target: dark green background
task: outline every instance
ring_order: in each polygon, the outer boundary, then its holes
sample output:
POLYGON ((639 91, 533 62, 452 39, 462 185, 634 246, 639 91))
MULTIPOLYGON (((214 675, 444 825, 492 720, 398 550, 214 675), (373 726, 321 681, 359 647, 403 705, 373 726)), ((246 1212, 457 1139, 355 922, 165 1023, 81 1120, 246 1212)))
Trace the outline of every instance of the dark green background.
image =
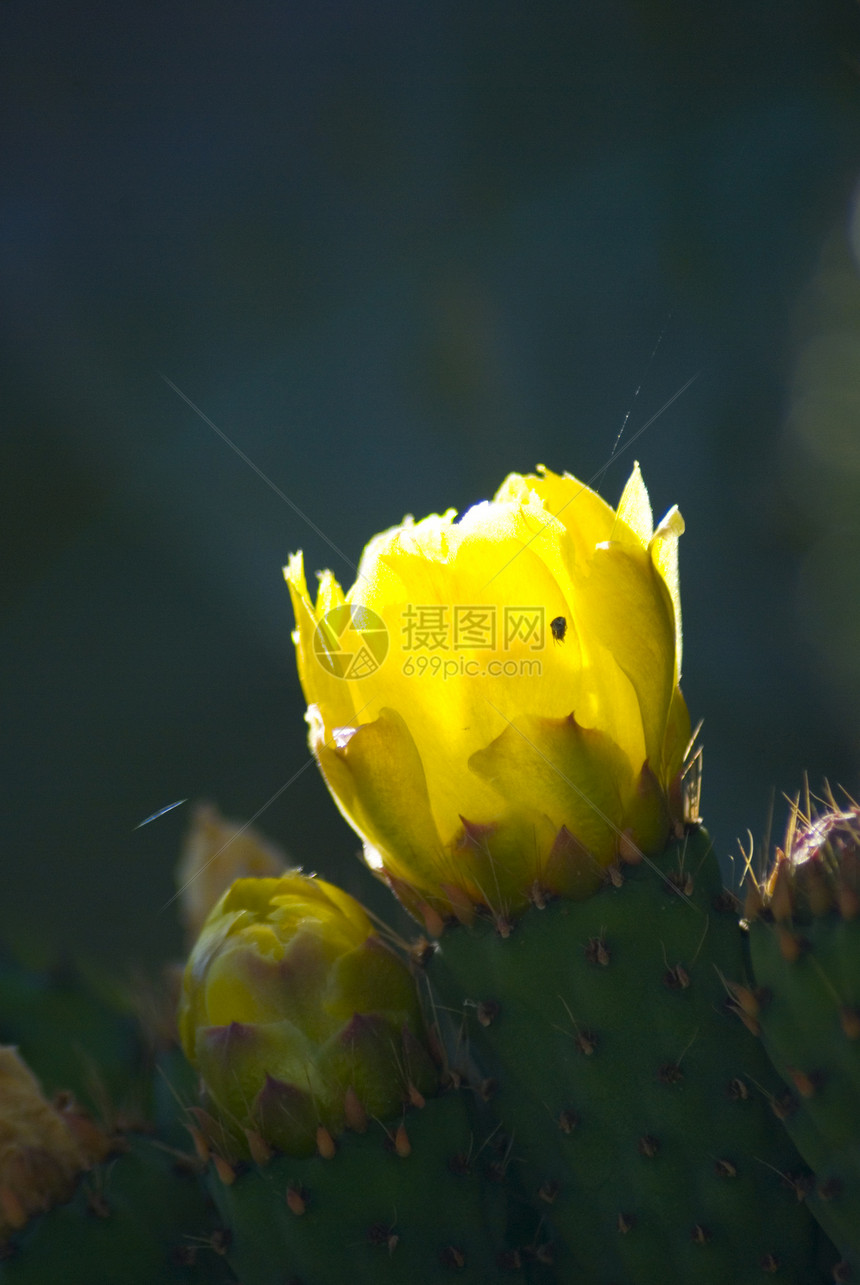
MULTIPOLYGON (((135 831, 145 815, 182 796, 214 798, 230 815, 250 817, 306 762, 303 704, 290 651, 291 614, 280 566, 301 545, 311 569, 330 565, 349 584, 352 570, 159 377, 174 381, 353 562, 370 534, 413 514, 463 507, 491 494, 507 472, 544 463, 589 478, 605 466, 629 410, 621 447, 695 373, 699 379, 604 473, 599 488, 614 503, 634 458, 640 459, 658 515, 678 501, 688 523, 682 546, 686 693, 706 746, 705 814, 725 855, 748 827, 762 834, 772 793, 797 789, 804 769, 857 790, 860 707, 858 588, 860 288, 847 237, 860 163, 860 14, 851 2, 537 2, 143 3, 66 5, 8 0, 0 8, 2 340, 2 882, 0 928, 124 960, 156 959, 179 943, 172 909, 162 912, 187 808, 135 831)), ((269 807, 259 823, 307 866, 364 890, 353 838, 311 767, 269 807)))

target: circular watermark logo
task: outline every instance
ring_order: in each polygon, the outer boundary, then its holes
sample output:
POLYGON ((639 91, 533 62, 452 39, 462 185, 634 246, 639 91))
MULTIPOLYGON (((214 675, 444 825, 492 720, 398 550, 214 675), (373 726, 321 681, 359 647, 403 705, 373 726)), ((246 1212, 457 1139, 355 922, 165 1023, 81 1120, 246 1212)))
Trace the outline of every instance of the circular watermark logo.
POLYGON ((335 677, 346 680, 357 680, 369 677, 381 666, 387 656, 389 645, 388 630, 382 618, 374 612, 360 605, 347 604, 332 609, 322 617, 314 633, 313 648, 318 662, 335 677))

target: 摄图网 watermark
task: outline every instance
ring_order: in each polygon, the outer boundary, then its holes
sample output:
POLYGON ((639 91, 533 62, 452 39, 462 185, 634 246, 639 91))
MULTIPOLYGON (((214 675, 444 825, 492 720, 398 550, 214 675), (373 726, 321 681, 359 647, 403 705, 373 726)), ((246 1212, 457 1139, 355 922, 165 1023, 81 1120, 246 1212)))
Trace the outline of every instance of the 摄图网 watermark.
POLYGON ((458 676, 489 677, 540 676, 542 664, 533 654, 545 649, 548 639, 554 644, 564 641, 567 619, 556 615, 547 625, 547 612, 544 606, 511 605, 407 604, 402 610, 397 639, 392 637, 394 631, 377 613, 359 604, 345 604, 325 613, 315 629, 313 648, 318 662, 336 678, 356 681, 370 677, 386 662, 392 650, 402 657, 401 670, 405 676, 454 678, 458 676))

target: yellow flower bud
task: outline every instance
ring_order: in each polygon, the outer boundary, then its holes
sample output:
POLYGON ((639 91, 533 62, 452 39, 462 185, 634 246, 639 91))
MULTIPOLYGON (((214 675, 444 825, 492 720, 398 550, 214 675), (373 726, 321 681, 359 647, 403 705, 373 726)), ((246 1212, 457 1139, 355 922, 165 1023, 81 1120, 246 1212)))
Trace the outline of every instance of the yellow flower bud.
POLYGON ((244 877, 274 877, 284 873, 288 865, 285 855, 249 825, 224 819, 216 808, 208 804, 198 804, 193 811, 191 826, 184 839, 181 857, 176 870, 176 879, 180 912, 189 946, 196 940, 210 911, 217 900, 236 879, 244 877))
POLYGON ((409 1095, 410 1084, 432 1090, 436 1078, 421 1040, 423 1030, 415 986, 407 968, 381 941, 361 905, 334 885, 293 872, 278 878, 239 878, 212 909, 186 966, 179 1016, 180 1035, 187 1057, 200 1071, 208 1094, 235 1140, 252 1132, 292 1155, 312 1152, 320 1127, 335 1135, 343 1129, 349 1105, 358 1101, 368 1115, 391 1115, 409 1095))
POLYGON ((684 524, 676 508, 654 529, 648 493, 636 465, 616 511, 577 479, 541 468, 536 476, 508 476, 493 501, 477 504, 457 522, 453 511, 405 523, 370 540, 355 583, 346 596, 330 572, 322 573, 316 603, 308 595, 301 554, 294 555, 285 571, 295 610, 298 667, 308 706, 311 747, 342 813, 364 840, 366 860, 427 923, 441 913, 467 917, 475 904, 506 914, 538 890, 573 896, 587 895, 617 855, 661 850, 671 830, 670 804, 691 732, 680 688, 681 635, 676 545, 684 524))

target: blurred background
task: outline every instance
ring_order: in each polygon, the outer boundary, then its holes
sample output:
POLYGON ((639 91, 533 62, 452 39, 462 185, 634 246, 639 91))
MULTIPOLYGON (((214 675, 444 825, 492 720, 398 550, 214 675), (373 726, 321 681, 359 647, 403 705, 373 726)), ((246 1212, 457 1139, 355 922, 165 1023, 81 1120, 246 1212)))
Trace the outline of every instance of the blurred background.
POLYGON ((308 757, 282 564, 300 546, 310 569, 330 566, 347 585, 353 572, 315 528, 355 563, 368 536, 412 514, 465 508, 539 461, 590 480, 615 504, 634 459, 640 459, 658 517, 677 501, 688 522, 682 548, 686 696, 705 745, 704 813, 724 860, 749 828, 758 840, 805 773, 860 792, 860 224, 854 212, 860 169, 860 9, 845 0, 604 0, 428 0, 423 5, 367 0, 299 5, 263 0, 65 5, 52 0, 5 0, 0 8, 2 413, 0 448, 3 889, 0 935, 131 963, 155 961, 179 946, 171 877, 190 805, 137 829, 144 817, 181 797, 214 799, 229 816, 252 817, 300 862, 387 908, 308 757), (286 501, 168 384, 165 377, 241 450, 286 501))

